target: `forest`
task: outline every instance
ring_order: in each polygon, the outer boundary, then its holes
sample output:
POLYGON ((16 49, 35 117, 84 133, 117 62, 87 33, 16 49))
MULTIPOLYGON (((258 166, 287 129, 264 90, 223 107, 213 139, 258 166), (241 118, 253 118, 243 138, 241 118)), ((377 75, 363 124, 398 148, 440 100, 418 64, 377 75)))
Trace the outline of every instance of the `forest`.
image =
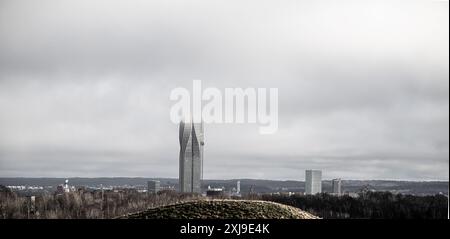
POLYGON ((59 194, 44 194, 33 197, 19 195, 5 187, 0 185, 0 218, 5 219, 9 219, 13 218, 18 219, 107 219, 141 211, 150 208, 196 199, 200 195, 190 194, 183 194, 172 191, 162 191, 157 194, 152 194, 142 193, 132 189, 108 190, 98 190, 92 191, 80 189, 76 191, 59 194))
MULTIPOLYGON (((31 197, 19 195, 8 188, 0 185, 0 218, 5 219, 15 218, 20 219, 105 219, 114 218, 128 214, 142 211, 151 208, 193 200, 206 200, 200 195, 179 193, 167 190, 152 194, 143 193, 133 189, 99 190, 92 191, 80 189, 62 194, 50 193, 31 197)), ((446 219, 448 215, 448 197, 444 195, 422 196, 395 194, 388 192, 373 192, 369 191, 360 193, 358 197, 351 197, 347 195, 337 196, 324 193, 316 195, 294 195, 248 194, 238 199, 249 200, 260 200, 271 201, 293 206, 325 219, 355 219, 359 218, 372 219, 446 219)), ((220 198, 231 198, 225 195, 220 198)))
POLYGON ((263 195, 259 197, 263 200, 272 201, 296 207, 323 218, 336 219, 341 219, 350 218, 355 219, 359 218, 370 219, 447 219, 448 215, 448 197, 444 195, 420 196, 397 194, 393 194, 389 192, 372 192, 361 192, 358 197, 351 197, 347 195, 340 196, 336 196, 324 193, 317 195, 294 195, 290 196, 276 195, 263 195))

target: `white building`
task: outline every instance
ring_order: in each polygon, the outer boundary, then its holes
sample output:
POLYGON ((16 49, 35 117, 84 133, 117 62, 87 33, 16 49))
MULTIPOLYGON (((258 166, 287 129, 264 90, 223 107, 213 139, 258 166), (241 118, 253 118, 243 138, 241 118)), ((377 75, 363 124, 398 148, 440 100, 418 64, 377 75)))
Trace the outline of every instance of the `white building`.
POLYGON ((70 192, 69 181, 70 180, 66 179, 63 188, 64 186, 64 191, 65 193, 69 193, 70 192))
POLYGON ((322 171, 320 170, 306 170, 305 173, 305 194, 310 195, 312 195, 323 192, 322 191, 322 171))
POLYGON ((239 195, 240 195, 240 181, 237 181, 236 185, 237 183, 236 188, 236 194, 239 195))
POLYGON ((332 182, 332 192, 335 196, 336 195, 340 196, 342 193, 342 188, 341 190, 342 184, 342 182, 340 178, 336 179, 333 179, 332 182))

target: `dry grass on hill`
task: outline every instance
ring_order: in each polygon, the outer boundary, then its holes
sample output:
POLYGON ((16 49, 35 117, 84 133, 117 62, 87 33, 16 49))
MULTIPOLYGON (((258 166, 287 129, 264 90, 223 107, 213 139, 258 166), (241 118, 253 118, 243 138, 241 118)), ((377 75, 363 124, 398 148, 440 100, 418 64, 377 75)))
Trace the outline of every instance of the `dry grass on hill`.
POLYGON ((119 218, 128 219, 318 219, 318 217, 294 207, 272 202, 251 200, 222 200, 216 199, 214 200, 201 200, 191 201, 170 205, 153 208, 137 213, 126 215, 119 218))

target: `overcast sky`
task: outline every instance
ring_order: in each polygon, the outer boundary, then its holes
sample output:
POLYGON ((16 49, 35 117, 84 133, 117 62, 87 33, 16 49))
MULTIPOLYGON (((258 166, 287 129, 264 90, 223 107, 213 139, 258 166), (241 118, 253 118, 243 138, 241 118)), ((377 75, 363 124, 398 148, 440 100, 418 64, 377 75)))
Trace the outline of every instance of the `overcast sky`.
POLYGON ((304 169, 322 169, 324 179, 339 177, 346 179, 449 180, 449 20, 448 1, 417 0, 391 1, 297 1, 226 0, 176 1, 170 0, 148 1, 47 1, 0 0, 0 177, 84 177, 111 176, 178 177, 178 126, 170 121, 170 91, 178 86, 191 89, 193 79, 202 80, 203 87, 279 87, 279 131, 270 135, 260 135, 257 124, 209 124, 205 126, 205 151, 204 174, 208 179, 247 178, 304 180, 304 169))

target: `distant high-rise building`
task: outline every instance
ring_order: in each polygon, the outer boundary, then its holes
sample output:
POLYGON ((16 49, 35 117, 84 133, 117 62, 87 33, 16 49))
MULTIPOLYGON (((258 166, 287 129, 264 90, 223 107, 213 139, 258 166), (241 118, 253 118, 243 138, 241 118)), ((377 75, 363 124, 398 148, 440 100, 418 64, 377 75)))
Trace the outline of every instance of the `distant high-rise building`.
POLYGON ((332 182, 332 193, 339 196, 340 194, 341 196, 341 187, 342 185, 340 177, 339 179, 333 179, 332 182))
POLYGON ((179 136, 180 149, 179 166, 179 186, 181 192, 191 192, 201 193, 201 182, 203 174, 203 149, 204 143, 203 126, 202 122, 198 123, 188 122, 180 121, 179 136))
POLYGON ((147 182, 148 186, 147 191, 149 194, 155 194, 160 191, 160 181, 154 180, 152 180, 147 182))
POLYGON ((236 190, 236 194, 239 195, 240 193, 240 181, 237 181, 236 190))
POLYGON ((305 173, 305 194, 310 195, 311 195, 323 192, 322 191, 322 171, 320 170, 306 170, 305 173))
POLYGON ((64 192, 68 193, 69 191, 70 193, 70 188, 68 182, 69 184, 69 180, 67 179, 66 178, 64 185, 64 192))

